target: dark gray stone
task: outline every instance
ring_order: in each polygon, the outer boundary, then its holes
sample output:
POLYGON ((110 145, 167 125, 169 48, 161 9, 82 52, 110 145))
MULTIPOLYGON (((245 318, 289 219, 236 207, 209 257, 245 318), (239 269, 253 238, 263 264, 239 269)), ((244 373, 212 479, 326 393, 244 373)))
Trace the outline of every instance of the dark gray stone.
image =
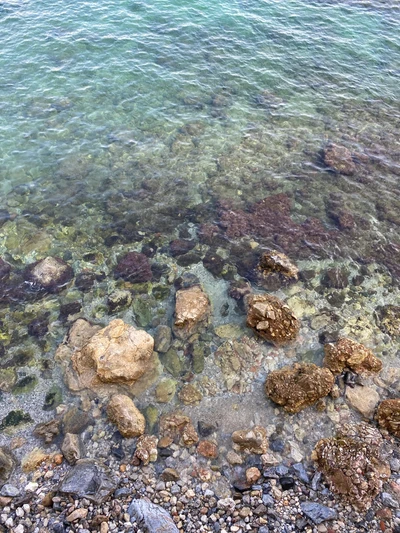
POLYGON ((133 499, 128 509, 128 512, 131 518, 135 518, 138 525, 143 529, 145 533, 179 533, 179 532, 169 513, 159 505, 154 504, 144 497, 143 499, 133 499))
POLYGON ((107 498, 116 488, 117 484, 117 480, 113 478, 107 473, 93 462, 88 460, 80 460, 75 466, 64 478, 59 485, 58 490, 63 493, 76 495, 77 497, 86 498, 97 504, 104 502, 107 498))
POLYGON ((323 522, 328 520, 332 520, 337 518, 337 514, 336 510, 320 504, 315 502, 302 502, 300 505, 302 512, 317 525, 323 522))
POLYGON ((308 474, 305 469, 304 465, 301 463, 297 463, 292 466, 292 467, 295 473, 299 479, 305 483, 309 483, 310 480, 308 474))
POLYGON ((395 509, 399 508, 399 503, 394 499, 392 495, 386 492, 382 492, 381 496, 382 502, 385 506, 395 509))
POLYGON ((264 494, 262 497, 263 504, 267 507, 272 507, 275 505, 275 501, 273 497, 269 494, 264 494))

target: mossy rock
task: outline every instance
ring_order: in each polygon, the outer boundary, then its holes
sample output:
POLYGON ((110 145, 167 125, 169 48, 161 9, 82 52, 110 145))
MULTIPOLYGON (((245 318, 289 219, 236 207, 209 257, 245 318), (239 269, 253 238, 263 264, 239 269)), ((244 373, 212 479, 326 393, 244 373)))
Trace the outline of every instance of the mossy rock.
POLYGON ((150 433, 155 433, 157 429, 157 426, 159 415, 158 409, 153 405, 148 405, 143 412, 143 414, 146 420, 147 431, 150 433))
POLYGON ((16 374, 15 369, 11 367, 12 368, 7 368, 3 369, 3 367, 0 371, 0 390, 4 392, 10 392, 15 384, 17 378, 16 374))
POLYGON ((36 386, 38 382, 38 380, 36 376, 26 376, 18 381, 14 386, 12 390, 13 394, 23 394, 33 391, 36 386))
POLYGON ((171 375, 175 377, 179 377, 182 373, 184 369, 184 365, 176 350, 171 348, 166 354, 160 354, 160 359, 165 368, 171 375))
POLYGON ((132 308, 134 312, 135 319, 139 327, 144 327, 148 326, 151 322, 153 318, 153 304, 155 303, 154 299, 144 295, 137 297, 135 297, 132 304, 132 308))
POLYGON ((205 363, 205 350, 203 346, 199 345, 195 345, 193 348, 192 355, 192 368, 194 373, 198 374, 203 372, 205 363))
POLYGON ((29 414, 24 412, 21 410, 12 410, 4 417, 0 426, 0 431, 10 427, 14 427, 19 425, 25 423, 33 422, 33 420, 29 414))
POLYGON ((153 287, 152 293, 156 300, 161 301, 165 300, 169 297, 171 290, 169 286, 160 285, 153 287))
POLYGON ((161 381, 158 385, 156 389, 155 394, 157 402, 162 403, 166 403, 170 402, 173 398, 176 392, 177 382, 170 378, 168 378, 161 381))
POLYGON ((45 411, 49 411, 54 409, 59 405, 62 403, 62 393, 61 388, 55 385, 49 389, 49 390, 46 395, 42 409, 45 411))

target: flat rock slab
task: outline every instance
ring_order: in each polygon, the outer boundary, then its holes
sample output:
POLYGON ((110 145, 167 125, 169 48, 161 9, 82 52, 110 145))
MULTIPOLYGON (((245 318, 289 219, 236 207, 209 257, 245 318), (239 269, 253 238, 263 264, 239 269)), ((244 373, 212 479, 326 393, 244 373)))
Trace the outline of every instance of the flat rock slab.
POLYGON ((180 533, 168 512, 158 505, 152 503, 146 499, 133 499, 128 509, 128 512, 130 516, 135 518, 139 526, 143 529, 145 533, 180 533))
POLYGON ((337 518, 337 514, 336 510, 318 503, 312 502, 304 502, 300 504, 302 512, 316 524, 320 524, 325 521, 332 520, 337 518))
POLYGON ((91 461, 84 460, 77 463, 75 467, 69 472, 61 482, 58 489, 62 493, 75 495, 80 498, 86 498, 95 503, 100 504, 105 501, 110 494, 116 489, 117 483, 112 477, 101 468, 91 461))

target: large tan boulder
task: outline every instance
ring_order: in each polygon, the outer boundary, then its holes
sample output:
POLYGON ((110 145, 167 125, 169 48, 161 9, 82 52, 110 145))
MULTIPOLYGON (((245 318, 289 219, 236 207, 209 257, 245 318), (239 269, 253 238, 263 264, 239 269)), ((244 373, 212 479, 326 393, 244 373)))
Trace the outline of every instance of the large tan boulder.
POLYGON ((265 390, 268 397, 274 402, 282 406, 288 413, 296 413, 318 401, 320 399, 328 395, 332 388, 334 383, 334 376, 328 369, 319 367, 313 364, 305 363, 296 363, 291 366, 286 366, 279 370, 271 372, 267 377, 265 385, 265 390))
POLYGON ((176 337, 186 339, 196 332, 207 322, 210 312, 210 305, 209 298, 199 286, 195 286, 187 289, 178 290, 176 294, 175 319, 173 330, 176 337))
POLYGON ((247 297, 248 312, 247 317, 247 325, 252 328, 256 334, 274 345, 284 345, 296 339, 300 328, 300 323, 291 310, 291 309, 276 297, 264 294, 265 295, 251 295, 247 297))
POLYGON ((107 413, 108 417, 117 427, 122 436, 127 438, 136 437, 143 435, 145 430, 145 418, 136 407, 130 397, 121 394, 119 395, 114 395, 111 399, 107 407, 107 413))
POLYGON ((341 373, 346 367, 357 373, 369 372, 373 372, 377 373, 381 371, 382 367, 382 361, 375 356, 371 351, 363 345, 347 338, 342 338, 334 343, 328 343, 324 345, 324 351, 325 355, 323 365, 331 370, 332 373, 337 374, 341 373))

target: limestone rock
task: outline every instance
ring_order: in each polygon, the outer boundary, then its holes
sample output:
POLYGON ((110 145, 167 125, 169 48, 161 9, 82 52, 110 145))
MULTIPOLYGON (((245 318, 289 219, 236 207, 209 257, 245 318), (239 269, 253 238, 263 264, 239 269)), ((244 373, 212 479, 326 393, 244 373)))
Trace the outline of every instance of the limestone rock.
POLYGON ((128 512, 130 516, 135 518, 138 525, 145 533, 179 533, 179 532, 174 522, 168 512, 158 505, 151 503, 148 499, 144 498, 142 499, 133 499, 128 509, 128 512))
POLYGON ((59 258, 51 257, 47 257, 26 268, 26 280, 36 286, 49 292, 59 292, 74 276, 73 270, 69 265, 59 258))
POLYGON ((379 402, 380 397, 377 391, 371 387, 354 385, 354 388, 348 387, 346 389, 346 398, 350 405, 355 409, 361 413, 364 417, 368 419, 372 419, 374 415, 375 409, 379 402))
POLYGON ((377 413, 377 420, 380 427, 386 429, 390 433, 396 436, 396 437, 400 437, 400 399, 391 399, 382 401, 379 405, 377 413))
POLYGON ((4 447, 0 447, 0 485, 4 484, 10 476, 14 468, 15 464, 14 458, 8 450, 4 447))
POLYGON ((111 399, 107 407, 107 414, 109 418, 117 427, 122 436, 129 438, 133 437, 137 437, 143 434, 145 430, 145 418, 136 407, 133 402, 128 396, 120 394, 121 395, 114 395, 111 399))
POLYGON ((359 510, 364 510, 369 508, 373 499, 378 495, 382 488, 382 484, 390 477, 390 466, 382 456, 383 438, 378 430, 366 424, 362 423, 354 426, 344 424, 337 433, 336 437, 319 440, 312 454, 312 458, 316 463, 318 468, 326 477, 332 490, 342 496, 345 501, 359 510))
POLYGON ((117 485, 117 479, 110 476, 108 472, 96 465, 93 461, 87 460, 80 460, 67 474, 60 483, 58 489, 61 493, 74 495, 79 498, 86 498, 98 505, 104 502, 115 489, 117 485))
POLYGON ((325 164, 336 172, 341 174, 348 175, 352 175, 356 172, 356 167, 354 161, 353 161, 351 152, 346 147, 331 143, 324 149, 323 158, 325 164))
POLYGON ((81 458, 82 454, 82 445, 78 434, 70 433, 66 433, 61 448, 63 455, 69 464, 74 465, 81 458))
POLYGON ((144 465, 148 465, 150 461, 153 462, 157 461, 158 455, 157 444, 158 446, 158 439, 153 435, 143 435, 138 439, 134 456, 136 458, 144 465))
POLYGON ((266 429, 260 426, 256 426, 250 429, 242 430, 235 431, 232 435, 232 440, 236 445, 236 449, 239 451, 247 450, 248 452, 258 454, 260 455, 265 454, 268 448, 268 439, 266 429))
POLYGON ((208 297, 199 286, 194 286, 189 288, 178 290, 176 294, 175 319, 173 331, 176 336, 183 339, 186 339, 199 330, 207 321, 210 313, 210 303, 208 297))
POLYGON ((286 411, 290 413, 296 413, 309 406, 328 395, 332 388, 334 383, 334 376, 328 369, 315 366, 317 365, 306 363, 295 363, 294 365, 283 367, 282 369, 271 372, 267 377, 265 385, 265 390, 268 397, 274 402, 283 406, 286 411))
POLYGON ((299 270, 290 260, 286 255, 275 250, 269 252, 265 252, 260 259, 259 268, 265 276, 273 272, 277 272, 288 278, 296 280, 298 279, 298 274, 299 270))
POLYGON ((247 325, 252 328, 256 334, 275 345, 282 345, 292 341, 297 337, 300 327, 300 323, 287 305, 274 296, 264 295, 251 295, 247 297, 248 310, 247 319, 247 325))
POLYGON ((346 367, 357 373, 368 372, 379 372, 382 368, 382 361, 375 356, 371 351, 363 345, 347 338, 340 338, 337 342, 324 344, 324 351, 325 355, 323 365, 331 370, 332 374, 340 374, 346 367))

